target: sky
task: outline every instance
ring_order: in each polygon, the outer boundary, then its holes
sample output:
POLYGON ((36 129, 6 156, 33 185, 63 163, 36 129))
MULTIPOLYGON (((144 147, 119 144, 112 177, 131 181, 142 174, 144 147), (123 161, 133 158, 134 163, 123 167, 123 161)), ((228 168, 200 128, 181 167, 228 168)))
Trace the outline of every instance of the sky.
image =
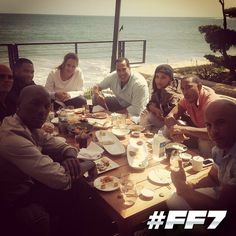
MULTIPOLYGON (((141 16, 164 17, 162 16, 173 17, 222 17, 221 9, 221 5, 219 4, 219 0, 121 0, 121 16, 141 16)), ((85 15, 103 15, 114 16, 115 4, 116 0, 0 0, 0 13, 42 14, 85 15)), ((236 7, 236 0, 225 0, 226 8, 231 7, 236 7)))

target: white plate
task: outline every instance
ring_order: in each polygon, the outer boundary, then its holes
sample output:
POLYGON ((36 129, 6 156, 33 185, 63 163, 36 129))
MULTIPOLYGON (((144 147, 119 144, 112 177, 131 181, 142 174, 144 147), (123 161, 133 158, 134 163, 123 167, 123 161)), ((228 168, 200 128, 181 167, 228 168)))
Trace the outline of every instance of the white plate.
POLYGON ((188 153, 180 153, 180 155, 179 155, 182 160, 185 161, 190 161, 192 157, 192 155, 188 153))
POLYGON ((95 112, 97 113, 93 113, 91 114, 92 118, 97 119, 106 119, 108 116, 108 114, 104 112, 95 112))
POLYGON ((56 124, 60 123, 59 122, 59 121, 58 117, 56 117, 52 119, 51 122, 51 123, 56 124))
POLYGON ((94 187, 98 189, 98 190, 105 191, 113 191, 119 188, 119 179, 117 177, 113 176, 102 176, 95 179, 94 183, 94 187), (109 181, 106 181, 107 180, 109 181))
POLYGON ((92 125, 94 126, 92 127, 103 129, 107 129, 111 127, 112 127, 112 123, 111 121, 102 119, 100 120, 92 118, 88 118, 88 123, 92 125))
POLYGON ((101 130, 95 132, 96 137, 101 144, 103 145, 104 149, 112 155, 121 155, 121 154, 125 153, 125 148, 124 146, 115 135, 110 132, 101 130), (107 143, 109 144, 106 144, 107 143))
POLYGON ((148 178, 153 182, 159 184, 169 184, 173 181, 171 181, 170 172, 166 170, 162 169, 155 169, 151 171, 150 171, 148 175, 148 178))
POLYGON ((154 191, 150 189, 147 188, 143 188, 141 191, 142 196, 144 196, 146 198, 153 198, 154 194, 154 191))
POLYGON ((170 148, 171 148, 181 151, 179 152, 184 152, 188 150, 186 149, 188 149, 186 145, 180 143, 172 142, 170 143, 168 143, 165 147, 165 149, 170 148))
POLYGON ((97 166, 97 170, 98 174, 100 174, 108 171, 119 167, 120 165, 115 162, 107 157, 103 157, 97 160, 95 160, 96 166, 97 166))
POLYGON ((147 167, 148 163, 147 154, 147 150, 146 145, 139 146, 134 146, 130 144, 127 147, 127 157, 128 163, 132 168, 139 169, 143 169, 147 167))
POLYGON ((112 133, 118 137, 125 137, 128 133, 129 135, 130 130, 125 128, 122 129, 114 128, 112 129, 112 133))
POLYGON ((132 131, 140 131, 140 132, 144 131, 145 127, 144 127, 140 125, 134 124, 132 124, 127 127, 132 131))

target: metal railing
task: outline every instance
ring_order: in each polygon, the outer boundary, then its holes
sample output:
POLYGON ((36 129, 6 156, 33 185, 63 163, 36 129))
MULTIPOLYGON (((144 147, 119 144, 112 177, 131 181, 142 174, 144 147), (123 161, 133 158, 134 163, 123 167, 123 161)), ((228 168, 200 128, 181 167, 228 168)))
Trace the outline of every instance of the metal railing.
MULTIPOLYGON (((51 50, 52 54, 62 50, 61 45, 69 48, 64 48, 65 51, 73 51, 78 54, 79 53, 80 58, 89 58, 91 59, 96 58, 111 59, 111 55, 112 41, 93 41, 89 42, 44 42, 26 43, 4 44, 0 44, 0 53, 3 54, 1 48, 5 46, 5 53, 8 58, 9 64, 12 69, 14 64, 19 57, 26 57, 25 55, 27 50, 31 49, 30 52, 36 56, 37 52, 36 47, 40 46, 40 53, 45 52, 47 54, 51 50), (61 46, 53 52, 53 46, 61 46), (71 45, 73 48, 72 50, 71 45)), ((130 64, 138 64, 145 63, 146 57, 146 40, 120 40, 118 44, 118 57, 126 57, 130 60, 130 64)))

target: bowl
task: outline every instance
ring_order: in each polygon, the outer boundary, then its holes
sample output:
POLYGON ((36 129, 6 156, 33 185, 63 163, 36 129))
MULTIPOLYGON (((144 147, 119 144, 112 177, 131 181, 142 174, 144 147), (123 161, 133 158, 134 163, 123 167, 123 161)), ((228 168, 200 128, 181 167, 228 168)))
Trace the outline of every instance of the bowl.
POLYGON ((183 153, 185 152, 181 153, 180 152, 180 156, 179 154, 180 158, 184 161, 182 162, 187 162, 191 160, 192 156, 191 154, 187 153, 183 153))
POLYGON ((143 188, 141 191, 142 196, 146 198, 150 198, 148 199, 153 198, 154 194, 154 191, 148 188, 143 188))
POLYGON ((144 131, 145 127, 141 126, 142 125, 131 124, 130 126, 129 124, 129 129, 132 131, 140 131, 140 132, 144 131))
POLYGON ((131 134, 131 136, 136 138, 140 137, 140 133, 142 132, 138 131, 132 131, 131 134))
POLYGON ((154 133, 149 132, 145 132, 144 135, 145 137, 149 138, 153 138, 154 137, 154 133))

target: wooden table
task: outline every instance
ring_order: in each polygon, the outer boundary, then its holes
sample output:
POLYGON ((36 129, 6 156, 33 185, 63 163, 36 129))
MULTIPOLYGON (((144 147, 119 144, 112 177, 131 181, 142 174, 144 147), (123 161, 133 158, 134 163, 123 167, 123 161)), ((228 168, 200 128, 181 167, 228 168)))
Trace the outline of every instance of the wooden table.
MULTIPOLYGON (((141 223, 147 220, 152 213, 156 210, 168 210, 166 206, 165 202, 171 195, 175 189, 173 184, 167 185, 161 185, 153 183, 148 180, 148 173, 152 170, 156 168, 161 168, 169 170, 168 164, 166 160, 162 161, 161 163, 153 160, 152 158, 151 149, 150 145, 148 146, 149 152, 149 164, 145 169, 141 170, 136 170, 132 168, 128 165, 126 154, 116 156, 112 156, 108 153, 104 152, 103 156, 108 157, 119 164, 121 166, 119 168, 111 170, 102 174, 103 175, 109 175, 113 176, 120 177, 121 173, 125 173, 130 174, 130 178, 135 181, 136 185, 145 187, 154 190, 154 197, 151 199, 146 199, 140 196, 136 200, 135 204, 129 207, 124 206, 122 198, 119 189, 111 192, 106 192, 100 191, 88 185, 88 189, 89 193, 95 201, 104 211, 107 214, 117 223, 119 234, 126 236, 131 235, 134 228, 141 223)), ((210 169, 211 168, 206 168, 197 173, 192 172, 191 166, 185 167, 187 179, 201 178, 207 175, 210 169)), ((125 146, 127 146, 130 135, 127 135, 124 139, 120 140, 125 146)), ((146 140, 143 133, 142 133, 139 139, 146 140)), ((191 154, 195 154, 194 152, 188 151, 191 154)), ((69 140, 72 144, 73 144, 73 140, 69 140)))

